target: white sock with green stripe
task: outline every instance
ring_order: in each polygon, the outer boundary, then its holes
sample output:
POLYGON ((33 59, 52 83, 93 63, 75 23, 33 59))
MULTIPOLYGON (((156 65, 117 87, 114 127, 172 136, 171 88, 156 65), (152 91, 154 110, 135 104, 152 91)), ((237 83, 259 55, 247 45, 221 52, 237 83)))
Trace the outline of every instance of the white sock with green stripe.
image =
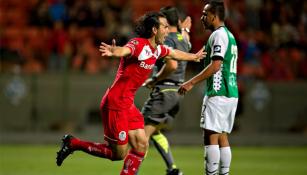
POLYGON ((220 150, 220 158, 221 156, 220 165, 220 175, 229 175, 229 171, 231 162, 232 155, 230 147, 221 147, 220 150))
POLYGON ((205 148, 205 169, 206 175, 217 175, 218 173, 219 164, 220 158, 220 154, 219 145, 206 145, 205 148))

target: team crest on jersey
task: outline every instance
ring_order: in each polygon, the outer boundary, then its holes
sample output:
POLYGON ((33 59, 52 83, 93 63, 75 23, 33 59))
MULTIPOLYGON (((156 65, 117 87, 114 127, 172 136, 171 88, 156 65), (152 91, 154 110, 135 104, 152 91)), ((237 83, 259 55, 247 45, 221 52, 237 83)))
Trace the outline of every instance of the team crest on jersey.
POLYGON ((138 60, 141 61, 146 60, 152 57, 153 54, 149 46, 147 45, 145 45, 142 50, 138 57, 138 60))
POLYGON ((131 40, 131 43, 135 45, 138 45, 140 43, 136 40, 131 40))
POLYGON ((214 53, 221 53, 221 45, 214 45, 213 49, 214 53))
POLYGON ((125 131, 121 131, 119 134, 119 140, 124 141, 125 140, 127 136, 126 137, 126 132, 125 131))

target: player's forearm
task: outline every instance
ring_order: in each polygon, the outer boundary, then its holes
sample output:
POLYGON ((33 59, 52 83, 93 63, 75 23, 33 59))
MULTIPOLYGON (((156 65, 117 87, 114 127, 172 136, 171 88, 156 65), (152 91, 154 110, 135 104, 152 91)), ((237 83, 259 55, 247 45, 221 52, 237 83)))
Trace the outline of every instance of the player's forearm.
POLYGON ((129 49, 126 47, 113 47, 112 50, 112 56, 117 57, 122 57, 126 56, 130 54, 130 49, 129 49))
POLYGON ((217 72, 219 70, 217 66, 216 66, 211 63, 211 64, 207 66, 204 70, 189 80, 193 85, 197 84, 207 79, 217 72))
POLYGON ((198 84, 199 83, 208 78, 208 75, 206 71, 204 69, 203 71, 195 76, 189 80, 190 83, 194 85, 198 84))
POLYGON ((171 56, 173 59, 187 61, 195 61, 197 59, 197 55, 196 54, 188 53, 175 49, 172 52, 171 56))

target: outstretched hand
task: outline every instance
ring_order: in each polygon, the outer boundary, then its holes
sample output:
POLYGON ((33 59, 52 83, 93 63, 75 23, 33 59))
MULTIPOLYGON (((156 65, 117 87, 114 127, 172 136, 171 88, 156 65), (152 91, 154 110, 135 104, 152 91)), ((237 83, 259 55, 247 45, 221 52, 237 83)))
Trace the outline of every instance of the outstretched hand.
POLYGON ((100 53, 101 51, 101 56, 105 56, 109 57, 113 56, 113 51, 116 46, 116 42, 114 38, 112 41, 112 45, 109 45, 103 42, 101 42, 101 44, 99 48, 100 53))
POLYGON ((207 53, 204 49, 203 47, 202 49, 201 49, 195 54, 196 56, 195 62, 201 62, 199 61, 205 57, 207 53))

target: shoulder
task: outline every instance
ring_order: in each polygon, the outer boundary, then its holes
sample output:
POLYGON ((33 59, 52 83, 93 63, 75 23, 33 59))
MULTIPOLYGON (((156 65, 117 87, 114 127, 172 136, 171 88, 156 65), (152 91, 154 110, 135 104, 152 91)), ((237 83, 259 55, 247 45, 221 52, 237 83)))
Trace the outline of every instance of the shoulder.
POLYGON ((130 49, 131 55, 136 56, 140 53, 146 43, 145 39, 141 38, 134 38, 130 39, 124 47, 125 47, 129 49, 130 49))
POLYGON ((172 32, 168 34, 166 38, 172 40, 177 40, 177 34, 179 33, 176 32, 172 32))
POLYGON ((170 34, 166 36, 165 41, 166 42, 174 42, 176 38, 172 35, 171 36, 170 34))
POLYGON ((143 38, 134 38, 130 39, 128 43, 130 43, 136 45, 144 45, 145 42, 146 44, 146 40, 143 38))
POLYGON ((177 38, 172 37, 174 36, 169 35, 165 38, 164 45, 166 45, 173 48, 175 47, 176 40, 175 39, 177 38))
POLYGON ((212 33, 210 37, 213 39, 220 38, 227 38, 227 33, 225 29, 223 28, 225 27, 221 27, 219 28, 212 33))
POLYGON ((212 45, 217 45, 215 44, 223 45, 227 45, 229 41, 229 40, 226 29, 223 27, 221 27, 219 28, 212 33, 209 38, 209 44, 212 45))
POLYGON ((146 46, 146 40, 142 38, 133 38, 129 40, 125 46, 129 48, 131 48, 129 49, 133 51, 131 52, 134 52, 143 48, 144 46, 145 44, 146 46))

